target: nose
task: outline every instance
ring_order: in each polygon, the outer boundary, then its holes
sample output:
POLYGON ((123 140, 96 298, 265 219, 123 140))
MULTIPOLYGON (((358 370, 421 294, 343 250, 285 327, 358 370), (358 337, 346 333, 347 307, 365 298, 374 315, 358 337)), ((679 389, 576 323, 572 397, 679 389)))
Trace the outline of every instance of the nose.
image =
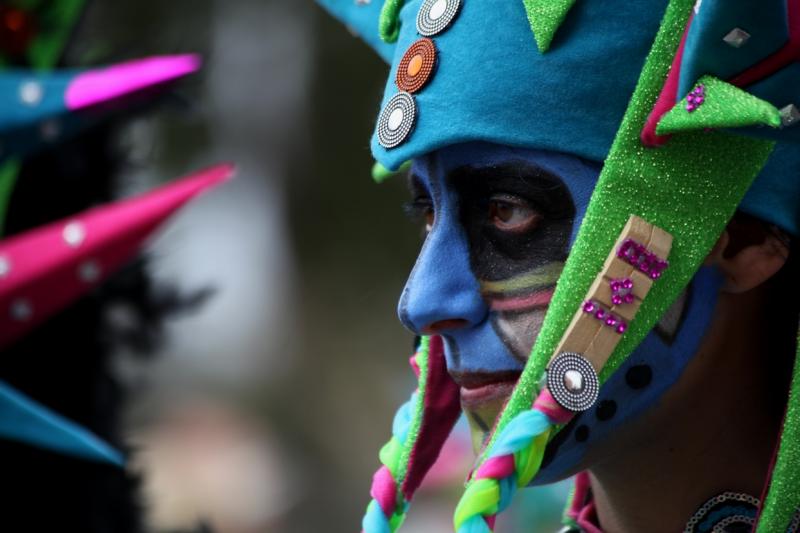
POLYGON ((419 335, 447 333, 459 329, 468 328, 482 322, 489 311, 480 295, 478 282, 470 269, 469 252, 466 238, 457 224, 440 216, 426 240, 402 293, 398 308, 398 314, 402 323, 410 330, 419 335))

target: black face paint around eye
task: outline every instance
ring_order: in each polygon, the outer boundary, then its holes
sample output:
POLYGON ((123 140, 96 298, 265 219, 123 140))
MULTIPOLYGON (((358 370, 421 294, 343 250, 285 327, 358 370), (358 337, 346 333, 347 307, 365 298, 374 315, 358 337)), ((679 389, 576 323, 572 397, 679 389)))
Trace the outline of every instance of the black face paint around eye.
POLYGON ((566 257, 575 214, 575 206, 566 184, 557 176, 527 162, 511 162, 495 166, 480 168, 460 167, 449 174, 448 179, 458 194, 460 219, 469 243, 471 264, 477 278, 483 281, 494 282, 508 279, 556 261, 561 263, 566 257))

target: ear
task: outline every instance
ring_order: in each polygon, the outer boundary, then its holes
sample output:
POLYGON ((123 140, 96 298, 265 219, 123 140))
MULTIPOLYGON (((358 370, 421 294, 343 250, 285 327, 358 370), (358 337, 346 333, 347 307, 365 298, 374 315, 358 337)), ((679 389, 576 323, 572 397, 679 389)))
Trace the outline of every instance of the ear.
POLYGON ((776 231, 771 231, 767 225, 756 220, 744 224, 733 221, 722 234, 705 261, 706 266, 715 266, 725 277, 723 291, 730 293, 742 293, 760 286, 778 272, 785 265, 789 252, 789 247, 776 231), (754 223, 759 225, 758 237, 754 238, 754 223))

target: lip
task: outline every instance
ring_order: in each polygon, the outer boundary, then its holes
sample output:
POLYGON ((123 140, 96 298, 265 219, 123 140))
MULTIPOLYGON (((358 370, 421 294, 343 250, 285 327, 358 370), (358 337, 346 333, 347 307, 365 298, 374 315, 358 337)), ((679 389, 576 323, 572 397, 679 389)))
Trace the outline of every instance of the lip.
POLYGON ((462 373, 452 377, 460 386, 460 396, 462 408, 471 409, 477 409, 487 404, 505 400, 513 391, 521 372, 512 371, 496 373, 462 373))

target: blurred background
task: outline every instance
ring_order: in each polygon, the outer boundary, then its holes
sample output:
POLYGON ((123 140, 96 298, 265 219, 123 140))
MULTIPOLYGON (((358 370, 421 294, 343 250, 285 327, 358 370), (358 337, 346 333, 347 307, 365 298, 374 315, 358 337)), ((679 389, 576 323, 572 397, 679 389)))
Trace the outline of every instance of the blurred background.
MULTIPOLYGON (((128 163, 116 178, 120 195, 130 195, 217 161, 234 161, 239 169, 237 179, 196 202, 177 216, 149 247, 154 276, 185 291, 210 289, 214 294, 198 309, 170 321, 158 357, 143 359, 127 348, 115 356, 115 370, 130 393, 125 419, 126 435, 138 452, 132 467, 143 475, 148 520, 155 531, 176 531, 204 524, 221 533, 292 532, 350 532, 358 530, 379 448, 389 437, 393 413, 416 386, 407 362, 412 350, 412 337, 396 320, 395 304, 421 242, 419 227, 405 219, 401 207, 407 195, 403 178, 375 185, 370 178, 371 159, 368 145, 388 69, 375 54, 309 0, 92 0, 68 49, 70 65, 95 65, 151 54, 200 52, 206 60, 202 73, 180 84, 176 102, 157 112, 130 121, 118 135, 128 163)), ((465 427, 460 427, 426 488, 420 492, 404 532, 446 531, 472 456, 465 427)), ((566 487, 527 492, 500 522, 499 531, 557 530, 566 487)))

